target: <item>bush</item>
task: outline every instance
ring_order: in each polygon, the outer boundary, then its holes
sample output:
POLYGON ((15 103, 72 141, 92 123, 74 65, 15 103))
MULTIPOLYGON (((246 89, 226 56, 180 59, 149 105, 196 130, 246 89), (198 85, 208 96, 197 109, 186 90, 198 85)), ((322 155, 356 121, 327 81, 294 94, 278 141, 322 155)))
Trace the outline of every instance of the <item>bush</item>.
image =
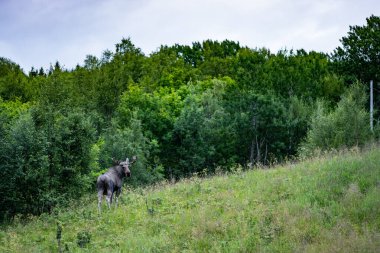
POLYGON ((77 245, 81 248, 83 248, 87 246, 87 244, 89 244, 91 239, 91 235, 90 232, 86 231, 82 231, 77 233, 77 245))
POLYGON ((320 100, 317 104, 317 108, 313 116, 312 116, 310 129, 307 134, 306 140, 300 147, 299 151, 301 155, 307 155, 318 149, 321 150, 325 150, 336 149, 342 147, 347 147, 360 146, 367 142, 372 136, 369 124, 369 113, 365 110, 366 96, 364 86, 357 82, 347 89, 334 111, 328 112, 326 104, 320 100))
POLYGON ((65 115, 59 113, 47 114, 41 117, 40 109, 35 107, 23 113, 6 127, 1 140, 0 151, 1 162, 0 167, 0 176, 2 180, 0 184, 0 190, 4 197, 0 199, 0 220, 8 217, 10 218, 17 214, 38 214, 51 210, 56 204, 64 204, 70 199, 79 196, 89 188, 91 181, 89 180, 90 150, 94 137, 94 129, 89 118, 82 113, 70 112, 65 115))
POLYGON ((112 164, 112 158, 119 160, 125 160, 126 157, 130 158, 135 155, 138 157, 136 164, 133 165, 131 169, 132 177, 128 179, 132 185, 136 185, 149 184, 159 180, 163 179, 163 170, 161 164, 154 164, 154 159, 151 158, 151 152, 157 144, 154 140, 152 141, 145 137, 142 131, 141 122, 134 118, 132 118, 129 127, 120 128, 118 123, 114 122, 112 126, 103 137, 104 141, 101 145, 99 153, 98 165, 94 167, 105 169, 112 164))

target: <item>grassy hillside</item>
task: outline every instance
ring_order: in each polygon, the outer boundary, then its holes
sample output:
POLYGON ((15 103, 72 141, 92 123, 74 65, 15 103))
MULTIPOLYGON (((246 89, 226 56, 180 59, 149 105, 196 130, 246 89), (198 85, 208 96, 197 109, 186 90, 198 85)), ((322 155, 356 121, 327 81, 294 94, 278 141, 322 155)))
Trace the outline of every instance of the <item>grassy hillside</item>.
POLYGON ((96 193, 76 204, 68 210, 57 211, 55 215, 44 215, 33 218, 25 225, 17 221, 11 226, 2 228, 0 232, 0 252, 57 252, 57 221, 62 222, 62 250, 73 252, 380 252, 380 148, 374 147, 362 152, 352 151, 333 154, 296 164, 281 166, 268 170, 259 170, 243 172, 236 168, 232 174, 205 178, 196 177, 174 184, 164 184, 150 188, 124 191, 119 208, 115 210, 105 210, 99 217, 96 205, 96 193), (83 249, 78 246, 78 241, 82 241, 85 245, 83 249), (87 235, 90 243, 85 244, 87 235))

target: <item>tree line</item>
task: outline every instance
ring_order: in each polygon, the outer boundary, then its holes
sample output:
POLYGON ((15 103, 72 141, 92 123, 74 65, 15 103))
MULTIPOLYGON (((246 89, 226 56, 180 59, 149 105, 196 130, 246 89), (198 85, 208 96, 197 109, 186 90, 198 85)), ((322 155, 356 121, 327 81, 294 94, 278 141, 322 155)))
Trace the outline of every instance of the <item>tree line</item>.
MULTIPOLYGON (((116 44, 114 51, 107 50, 99 57, 88 55, 82 64, 68 71, 58 62, 48 70, 32 68, 27 75, 17 64, 6 58, 0 58, 0 193, 0 221, 18 214, 40 214, 92 190, 96 177, 112 164, 112 159, 122 159, 135 154, 139 157, 129 184, 136 185, 150 184, 163 179, 177 179, 206 171, 210 174, 216 170, 227 171, 238 164, 247 167, 268 165, 312 153, 315 149, 326 150, 343 146, 361 145, 378 135, 378 123, 373 132, 369 128, 366 85, 370 79, 380 82, 380 18, 372 15, 364 26, 352 26, 347 36, 342 38, 342 46, 330 53, 300 50, 284 50, 274 53, 265 48, 249 48, 231 40, 218 41, 208 40, 185 45, 164 46, 147 56, 127 37, 116 44)), ((376 105, 380 104, 379 98, 375 96, 376 105)))

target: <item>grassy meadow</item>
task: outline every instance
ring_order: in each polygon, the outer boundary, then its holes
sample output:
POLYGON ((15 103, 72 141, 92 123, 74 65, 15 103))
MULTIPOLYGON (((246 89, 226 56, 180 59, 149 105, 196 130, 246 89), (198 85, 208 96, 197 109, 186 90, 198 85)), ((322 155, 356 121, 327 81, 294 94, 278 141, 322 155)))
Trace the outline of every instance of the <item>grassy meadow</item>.
POLYGON ((30 217, 28 222, 16 219, 12 224, 0 228, 0 252, 58 252, 57 235, 57 221, 62 225, 61 242, 61 252, 380 252, 380 148, 373 146, 364 151, 354 150, 332 153, 298 163, 291 163, 268 169, 261 169, 242 171, 240 167, 231 169, 231 173, 213 176, 201 175, 172 184, 167 182, 147 188, 131 189, 124 189, 117 209, 107 210, 104 203, 101 216, 97 213, 96 193, 73 203, 71 208, 56 210, 51 214, 45 214, 38 217, 30 217))

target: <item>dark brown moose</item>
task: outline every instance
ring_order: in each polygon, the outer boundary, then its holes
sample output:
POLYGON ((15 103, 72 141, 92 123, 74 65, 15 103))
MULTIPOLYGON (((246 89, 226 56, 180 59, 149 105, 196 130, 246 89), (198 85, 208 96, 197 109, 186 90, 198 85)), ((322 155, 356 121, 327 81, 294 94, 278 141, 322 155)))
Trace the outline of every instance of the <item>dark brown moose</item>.
POLYGON ((98 208, 101 213, 101 206, 103 195, 106 195, 106 199, 108 208, 111 208, 113 197, 115 192, 116 194, 115 196, 116 208, 118 203, 118 198, 121 192, 122 185, 124 177, 131 177, 130 166, 136 162, 137 158, 135 155, 130 162, 128 158, 124 161, 118 161, 116 165, 108 169, 108 171, 98 177, 97 181, 98 201, 98 208))

